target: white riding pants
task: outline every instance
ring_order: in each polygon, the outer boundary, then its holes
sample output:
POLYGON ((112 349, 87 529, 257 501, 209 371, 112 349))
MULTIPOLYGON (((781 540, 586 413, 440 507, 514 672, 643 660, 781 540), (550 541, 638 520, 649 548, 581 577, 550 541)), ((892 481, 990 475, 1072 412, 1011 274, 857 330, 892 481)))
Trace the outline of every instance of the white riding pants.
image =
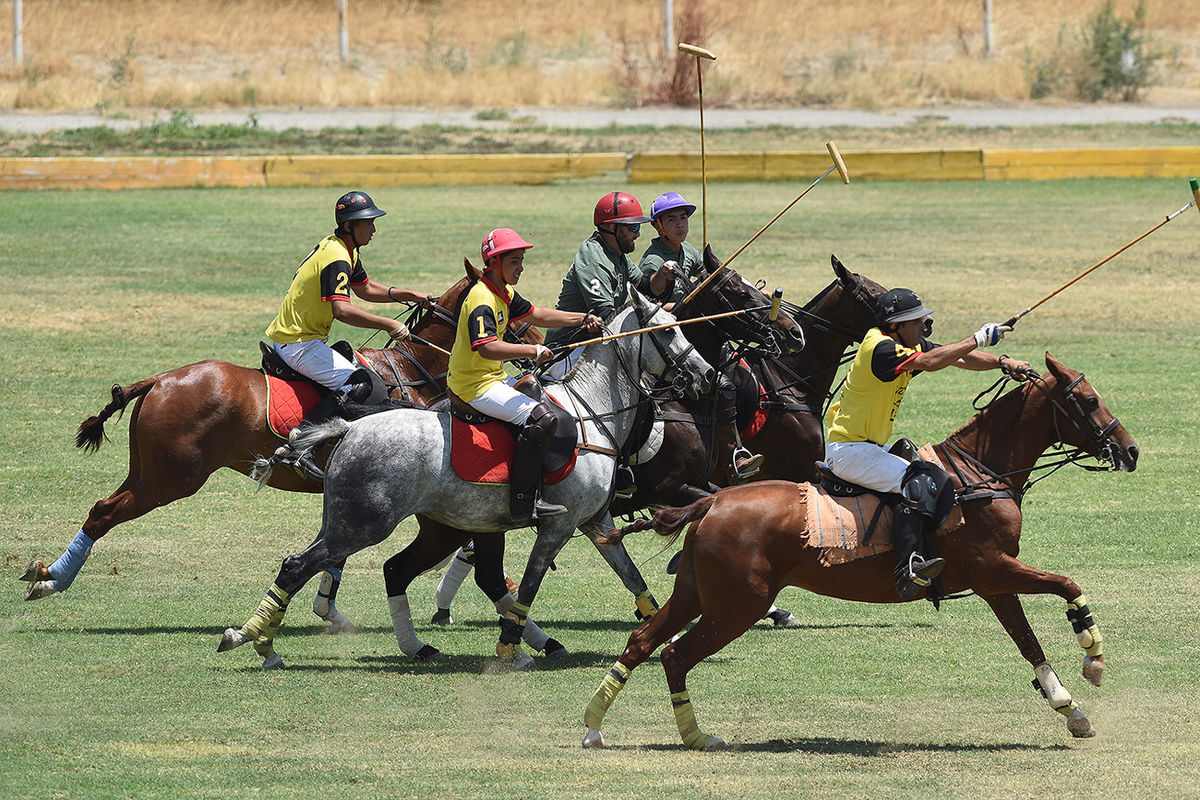
POLYGON ((888 452, 886 448, 871 442, 828 442, 826 449, 825 462, 834 474, 855 484, 880 492, 899 493, 903 477, 910 464, 906 460, 888 452))
POLYGON ((517 425, 523 425, 538 402, 514 389, 506 383, 498 383, 493 385, 479 397, 469 402, 470 406, 481 413, 494 418, 517 425))
POLYGON ((287 344, 273 343, 273 350, 291 368, 332 390, 341 390, 346 388, 350 376, 359 368, 328 346, 326 340, 315 339, 287 344))

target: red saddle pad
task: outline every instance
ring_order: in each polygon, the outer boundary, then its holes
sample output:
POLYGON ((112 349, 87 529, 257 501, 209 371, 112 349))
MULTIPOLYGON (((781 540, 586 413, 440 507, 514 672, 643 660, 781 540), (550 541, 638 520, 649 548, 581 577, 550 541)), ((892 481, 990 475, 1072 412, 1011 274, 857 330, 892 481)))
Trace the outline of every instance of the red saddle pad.
POLYGON ((264 373, 267 380, 268 400, 268 424, 272 432, 281 438, 286 438, 289 433, 320 401, 320 396, 316 388, 309 381, 286 381, 264 373))
MULTIPOLYGON (((464 422, 452 416, 451 429, 451 466, 457 476, 462 480, 473 483, 490 484, 507 484, 510 479, 510 466, 513 458, 515 439, 510 429, 500 422, 490 422, 478 425, 464 422)), ((545 483, 549 485, 559 482, 569 475, 574 467, 578 452, 577 447, 567 464, 546 476, 545 483)))

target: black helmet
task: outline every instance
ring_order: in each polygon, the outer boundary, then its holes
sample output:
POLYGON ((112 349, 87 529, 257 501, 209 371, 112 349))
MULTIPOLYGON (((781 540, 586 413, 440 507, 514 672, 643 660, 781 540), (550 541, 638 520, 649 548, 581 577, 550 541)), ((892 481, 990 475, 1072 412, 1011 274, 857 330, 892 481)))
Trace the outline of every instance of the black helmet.
POLYGON ((933 313, 933 309, 925 307, 917 294, 908 288, 896 288, 886 292, 879 297, 876 303, 876 316, 880 325, 891 324, 920 319, 933 313))
POLYGON ((339 228, 344 222, 367 219, 373 219, 384 216, 387 212, 377 207, 371 197, 364 192, 356 190, 345 194, 338 199, 335 206, 335 219, 339 228))

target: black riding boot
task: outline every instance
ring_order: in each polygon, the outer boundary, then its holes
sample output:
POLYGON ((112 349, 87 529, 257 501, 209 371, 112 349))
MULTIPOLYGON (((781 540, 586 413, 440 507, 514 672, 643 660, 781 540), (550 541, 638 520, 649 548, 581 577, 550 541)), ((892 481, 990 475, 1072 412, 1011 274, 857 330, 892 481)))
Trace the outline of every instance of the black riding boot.
POLYGON ((529 416, 516 439, 510 482, 510 511, 514 519, 536 521, 541 518, 566 513, 567 509, 561 505, 544 502, 539 496, 543 464, 551 442, 551 438, 557 426, 557 419, 545 403, 539 403, 529 416))
POLYGON ((893 545, 895 553, 894 581, 901 600, 910 601, 940 573, 945 565, 942 558, 925 559, 917 552, 925 521, 919 510, 916 502, 905 499, 896 508, 896 518, 893 534, 893 545))
POLYGON ((737 390, 733 383, 723 372, 719 372, 717 377, 716 396, 716 420, 721 421, 728 420, 734 429, 735 447, 733 451, 730 467, 734 479, 739 483, 745 482, 759 472, 764 461, 763 454, 753 454, 743 446, 737 431, 737 410, 736 406, 737 390))

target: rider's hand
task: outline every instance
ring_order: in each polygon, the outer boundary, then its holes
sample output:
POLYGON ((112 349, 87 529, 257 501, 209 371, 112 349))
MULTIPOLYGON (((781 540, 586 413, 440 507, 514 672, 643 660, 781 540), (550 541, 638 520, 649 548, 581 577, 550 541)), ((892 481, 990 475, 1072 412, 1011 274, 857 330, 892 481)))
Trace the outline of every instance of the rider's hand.
POLYGON ((397 329, 389 331, 389 337, 394 341, 402 341, 408 339, 410 335, 408 328, 404 324, 400 323, 397 329))
POLYGON ((538 364, 552 360, 554 354, 551 349, 542 344, 536 344, 535 347, 534 363, 538 364))
POLYGON ((596 333, 602 330, 604 324, 602 319, 594 314, 586 313, 583 320, 579 326, 586 328, 589 333, 596 333))
POLYGON ((436 302, 435 296, 431 294, 426 294, 424 298, 418 301, 420 306, 425 309, 431 308, 436 302))
POLYGON ((1022 382, 1029 379, 1030 375, 1033 371, 1029 362, 1022 361, 1005 356, 1001 356, 1000 361, 1000 367, 1002 372, 1007 376, 1017 381, 1022 382))
POLYGON ((674 277, 679 265, 674 260, 669 260, 664 262, 657 272, 665 279, 669 279, 674 277))
POLYGON ((980 327, 974 334, 975 341, 978 348, 982 348, 995 345, 1003 339, 1005 333, 1012 330, 1011 326, 992 323, 987 323, 980 327))

